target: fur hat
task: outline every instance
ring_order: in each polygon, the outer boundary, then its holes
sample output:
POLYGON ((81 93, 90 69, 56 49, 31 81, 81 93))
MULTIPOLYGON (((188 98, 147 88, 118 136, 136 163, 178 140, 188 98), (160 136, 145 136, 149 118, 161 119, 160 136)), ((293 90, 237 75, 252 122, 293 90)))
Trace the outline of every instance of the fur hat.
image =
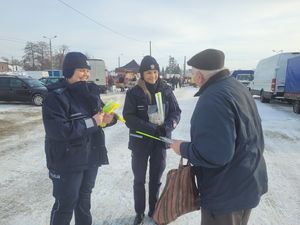
POLYGON ((63 76, 66 78, 71 78, 74 73, 75 69, 82 68, 91 69, 91 68, 87 60, 87 58, 83 53, 77 52, 71 52, 67 53, 64 59, 63 66, 63 76))
POLYGON ((141 77, 142 79, 143 77, 143 73, 148 70, 156 70, 160 71, 159 65, 155 59, 151 56, 148 55, 144 57, 141 62, 139 70, 141 77))
POLYGON ((207 49, 195 55, 190 59, 189 59, 187 63, 188 65, 198 69, 201 70, 218 70, 224 68, 224 62, 225 56, 223 52, 219 50, 215 49, 207 49))

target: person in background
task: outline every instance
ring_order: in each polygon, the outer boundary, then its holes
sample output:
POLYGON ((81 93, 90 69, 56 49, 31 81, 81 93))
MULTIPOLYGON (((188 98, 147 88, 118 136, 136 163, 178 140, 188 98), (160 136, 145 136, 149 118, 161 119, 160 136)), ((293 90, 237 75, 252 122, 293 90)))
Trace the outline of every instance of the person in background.
POLYGON ((147 168, 149 160, 149 207, 148 216, 152 218, 158 197, 161 184, 161 178, 166 166, 166 146, 163 142, 142 136, 136 135, 135 131, 140 131, 157 137, 162 136, 171 137, 171 133, 176 127, 179 122, 181 112, 176 99, 170 87, 164 81, 159 78, 159 65, 153 57, 149 56, 145 56, 142 60, 139 71, 142 78, 138 80, 138 84, 131 89, 127 91, 123 112, 123 115, 127 126, 130 130, 129 145, 129 149, 132 150, 132 169, 134 177, 134 183, 133 187, 134 193, 134 206, 136 214, 134 225, 143 224, 145 207, 145 181, 147 168), (156 92, 161 92, 163 102, 165 110, 165 119, 162 121, 157 115, 157 107, 155 97, 156 92))
POLYGON ((191 142, 176 140, 170 147, 179 155, 189 160, 192 165, 197 177, 198 188, 201 196, 201 225, 247 225, 252 208, 256 207, 259 203, 262 195, 267 192, 268 184, 266 165, 263 155, 264 149, 264 140, 260 117, 254 100, 250 93, 240 82, 229 76, 229 70, 224 67, 224 52, 214 49, 207 49, 192 57, 188 62, 188 65, 192 66, 193 78, 200 90, 196 94, 199 98, 191 119, 191 142))
POLYGON ((95 83, 88 83, 90 66, 85 55, 79 52, 70 52, 65 57, 63 64, 63 74, 66 79, 47 87, 49 92, 44 101, 42 110, 45 133, 45 148, 47 164, 49 171, 49 176, 53 184, 53 194, 55 201, 51 212, 50 225, 69 225, 74 211, 76 225, 92 225, 92 217, 90 212, 91 204, 91 193, 94 186, 99 166, 103 165, 108 163, 107 151, 105 145, 105 139, 103 130, 99 125, 103 123, 112 125, 117 121, 113 114, 109 115, 102 112, 103 103, 100 98, 100 89, 95 83))

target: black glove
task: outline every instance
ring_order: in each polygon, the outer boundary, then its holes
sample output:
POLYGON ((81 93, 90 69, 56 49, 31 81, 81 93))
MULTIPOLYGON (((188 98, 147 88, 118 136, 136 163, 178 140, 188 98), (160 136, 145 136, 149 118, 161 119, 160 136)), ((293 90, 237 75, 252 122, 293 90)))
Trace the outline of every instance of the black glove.
POLYGON ((156 132, 155 133, 157 137, 161 137, 159 136, 165 137, 166 135, 166 130, 164 126, 162 125, 158 125, 156 128, 156 132))

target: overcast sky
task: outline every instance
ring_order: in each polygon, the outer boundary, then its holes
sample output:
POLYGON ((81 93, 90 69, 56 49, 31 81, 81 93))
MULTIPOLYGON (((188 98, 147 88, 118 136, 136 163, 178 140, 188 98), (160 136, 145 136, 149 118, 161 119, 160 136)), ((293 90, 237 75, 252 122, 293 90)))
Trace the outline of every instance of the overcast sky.
POLYGON ((44 0, 0 0, 1 9, 0 46, 0 57, 15 58, 21 59, 26 42, 49 41, 42 36, 52 37, 57 34, 57 38, 52 40, 53 50, 64 44, 68 46, 71 51, 80 51, 86 53, 95 58, 104 59, 109 70, 113 69, 118 66, 118 56, 122 66, 134 58, 139 63, 144 55, 149 54, 149 41, 152 40, 152 54, 163 68, 167 65, 169 56, 174 56, 182 68, 185 55, 188 59, 205 48, 216 48, 224 51, 226 56, 226 66, 231 69, 254 69, 260 59, 276 54, 271 50, 296 51, 300 51, 300 0, 250 0, 246 1, 216 0, 205 1, 199 0, 154 0, 150 1, 140 0, 44 0), (73 8, 66 6, 64 2, 73 8))

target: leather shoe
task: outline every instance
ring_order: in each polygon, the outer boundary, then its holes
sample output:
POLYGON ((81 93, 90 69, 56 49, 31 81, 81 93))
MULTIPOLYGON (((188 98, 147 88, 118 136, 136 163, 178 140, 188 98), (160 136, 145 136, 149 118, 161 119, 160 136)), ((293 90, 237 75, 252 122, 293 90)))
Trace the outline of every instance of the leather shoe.
POLYGON ((136 214, 136 215, 133 225, 143 225, 144 219, 144 214, 136 214))

